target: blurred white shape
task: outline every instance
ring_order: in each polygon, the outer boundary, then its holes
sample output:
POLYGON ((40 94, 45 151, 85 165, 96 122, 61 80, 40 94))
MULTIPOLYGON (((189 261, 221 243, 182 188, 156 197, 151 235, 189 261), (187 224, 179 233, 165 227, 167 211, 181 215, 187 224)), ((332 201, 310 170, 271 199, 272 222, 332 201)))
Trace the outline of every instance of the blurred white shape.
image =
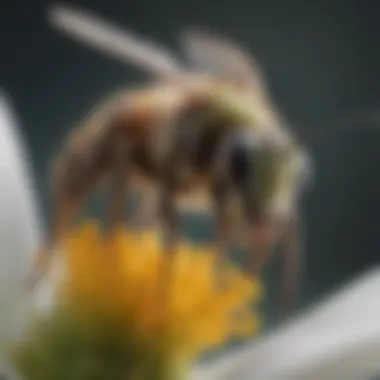
POLYGON ((28 158, 13 112, 9 100, 0 90, 0 362, 0 371, 6 371, 3 366, 7 366, 7 347, 13 340, 18 338, 27 319, 30 296, 26 292, 25 285, 26 277, 30 271, 32 255, 40 243, 41 227, 28 158))
POLYGON ((274 380, 368 380, 375 374, 380 374, 380 269, 376 268, 360 278, 317 307, 259 341, 251 344, 239 352, 202 367, 194 375, 192 380, 244 380, 249 379, 274 380))

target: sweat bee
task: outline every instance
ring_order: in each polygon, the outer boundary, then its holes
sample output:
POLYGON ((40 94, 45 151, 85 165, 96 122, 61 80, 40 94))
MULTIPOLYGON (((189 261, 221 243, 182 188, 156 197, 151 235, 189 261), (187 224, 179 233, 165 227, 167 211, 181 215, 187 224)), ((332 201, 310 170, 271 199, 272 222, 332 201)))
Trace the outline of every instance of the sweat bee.
POLYGON ((125 191, 135 177, 143 177, 158 186, 157 214, 165 230, 166 243, 170 253, 178 238, 178 224, 175 209, 175 199, 178 194, 189 193, 197 186, 205 189, 211 200, 217 223, 215 241, 221 256, 230 240, 234 221, 231 215, 231 202, 238 197, 249 249, 250 268, 256 274, 260 274, 275 246, 282 247, 283 277, 280 288, 283 312, 289 307, 296 293, 300 248, 300 238, 298 201, 310 178, 311 172, 310 160, 305 147, 284 121, 271 100, 260 69, 255 61, 241 46, 221 36, 197 29, 188 30, 181 34, 181 44, 190 64, 185 67, 169 53, 156 45, 119 30, 88 14, 63 8, 54 8, 51 14, 53 25, 68 34, 126 62, 133 63, 155 75, 155 81, 144 86, 122 90, 100 103, 81 124, 72 131, 55 158, 52 175, 53 219, 49 245, 57 242, 64 234, 77 210, 101 180, 106 180, 110 187, 107 221, 109 232, 124 219, 125 191))

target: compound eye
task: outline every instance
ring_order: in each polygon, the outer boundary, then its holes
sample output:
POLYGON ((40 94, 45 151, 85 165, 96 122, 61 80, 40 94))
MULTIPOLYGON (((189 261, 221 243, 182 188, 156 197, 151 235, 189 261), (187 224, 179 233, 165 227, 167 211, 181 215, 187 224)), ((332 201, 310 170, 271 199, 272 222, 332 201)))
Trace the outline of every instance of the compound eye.
POLYGON ((216 162, 218 170, 224 172, 240 190, 246 190, 247 185, 252 184, 255 168, 254 169, 256 153, 260 151, 263 145, 262 139, 255 133, 246 131, 242 132, 241 131, 232 136, 228 137, 221 146, 218 153, 216 162))
POLYGON ((231 178, 237 186, 243 189, 249 184, 252 185, 255 175, 256 160, 259 154, 267 149, 271 149, 271 141, 265 136, 249 131, 245 131, 240 133, 230 140, 228 151, 228 161, 231 178))
POLYGON ((233 182, 240 187, 242 187, 246 184, 248 180, 249 168, 249 153, 246 145, 239 142, 237 142, 231 146, 229 154, 229 169, 233 182))

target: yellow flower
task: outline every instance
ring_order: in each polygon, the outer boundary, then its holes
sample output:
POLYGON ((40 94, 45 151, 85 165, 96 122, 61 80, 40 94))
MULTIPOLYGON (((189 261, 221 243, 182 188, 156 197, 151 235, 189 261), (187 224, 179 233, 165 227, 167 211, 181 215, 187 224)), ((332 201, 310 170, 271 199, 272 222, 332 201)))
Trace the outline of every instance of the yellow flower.
MULTIPOLYGON (((260 284, 229 264, 219 276, 215 273, 215 254, 210 248, 193 246, 183 243, 176 249, 171 269, 171 276, 164 294, 160 275, 165 255, 158 235, 154 230, 136 234, 122 228, 108 240, 103 236, 100 225, 95 222, 87 222, 72 233, 63 243, 63 255, 64 275, 58 285, 58 306, 50 317, 50 322, 41 324, 37 333, 28 338, 29 346, 25 346, 18 351, 18 362, 22 372, 28 380, 38 379, 43 373, 46 380, 55 380, 60 372, 63 377, 62 366, 76 368, 80 361, 75 352, 87 363, 89 356, 105 373, 118 366, 130 375, 136 369, 155 373, 154 378, 158 378, 158 373, 165 373, 161 378, 168 379, 167 371, 183 363, 188 363, 206 350, 222 345, 231 338, 251 336, 259 326, 258 314, 253 312, 252 305, 261 295, 260 284), (38 349, 40 358, 49 354, 51 368, 49 374, 45 363, 36 365, 38 349), (61 358, 62 346, 67 346, 70 341, 70 351, 61 358), (75 364, 67 364, 65 356, 76 357, 75 364), (119 357, 124 357, 118 365, 113 362, 119 357), (127 355, 131 365, 125 363, 127 355)), ((144 372, 143 379, 152 378, 144 372)), ((73 376, 73 368, 66 376, 73 376)))
POLYGON ((141 340, 148 340, 157 335, 165 335, 167 339, 173 340, 173 352, 194 353, 224 342, 233 336, 251 334, 258 326, 257 315, 252 315, 251 302, 261 296, 259 283, 243 275, 234 266, 229 266, 223 276, 224 286, 222 291, 218 285, 219 277, 215 273, 214 251, 206 248, 180 245, 175 255, 166 300, 161 299, 159 276, 162 268, 164 255, 157 234, 152 230, 139 235, 120 229, 111 240, 103 238, 99 224, 88 222, 77 230, 64 244, 66 275, 61 291, 62 302, 75 303, 75 310, 89 314, 93 312, 93 308, 107 308, 107 311, 125 319, 125 323, 133 324, 133 329, 141 340))

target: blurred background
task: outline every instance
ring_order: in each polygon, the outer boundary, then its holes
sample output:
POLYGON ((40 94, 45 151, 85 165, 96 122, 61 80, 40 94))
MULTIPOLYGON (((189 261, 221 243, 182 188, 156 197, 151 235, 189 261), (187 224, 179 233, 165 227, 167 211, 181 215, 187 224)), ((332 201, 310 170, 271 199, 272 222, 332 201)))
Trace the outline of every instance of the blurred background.
MULTIPOLYGON (((72 5, 81 6, 147 37, 152 37, 174 48, 176 41, 176 33, 182 26, 200 25, 227 35, 245 44, 262 64, 274 99, 281 110, 297 129, 305 131, 328 128, 332 120, 354 111, 380 110, 380 59, 379 34, 380 3, 367 0, 321 0, 313 2, 302 0, 192 0, 84 0, 65 2, 72 5)), ((144 73, 106 57, 69 39, 50 28, 46 21, 46 10, 51 1, 4 0, 0 15, 0 86, 11 98, 30 148, 42 206, 48 221, 49 206, 47 172, 49 160, 70 127, 82 118, 90 108, 106 94, 120 88, 146 79, 144 73)), ((303 200, 303 214, 305 222, 304 270, 302 291, 299 307, 304 308, 336 289, 354 276, 379 263, 380 243, 378 238, 380 203, 380 127, 378 131, 363 131, 334 135, 315 144, 310 149, 316 168, 316 176, 313 188, 303 200)), ((183 218, 183 227, 189 237, 202 241, 210 239, 213 227, 211 217, 199 215, 189 215, 183 218)), ((265 272, 269 292, 264 303, 269 327, 272 321, 278 265, 275 259, 265 272)), ((96 212, 99 204, 95 202, 88 207, 96 212)))

